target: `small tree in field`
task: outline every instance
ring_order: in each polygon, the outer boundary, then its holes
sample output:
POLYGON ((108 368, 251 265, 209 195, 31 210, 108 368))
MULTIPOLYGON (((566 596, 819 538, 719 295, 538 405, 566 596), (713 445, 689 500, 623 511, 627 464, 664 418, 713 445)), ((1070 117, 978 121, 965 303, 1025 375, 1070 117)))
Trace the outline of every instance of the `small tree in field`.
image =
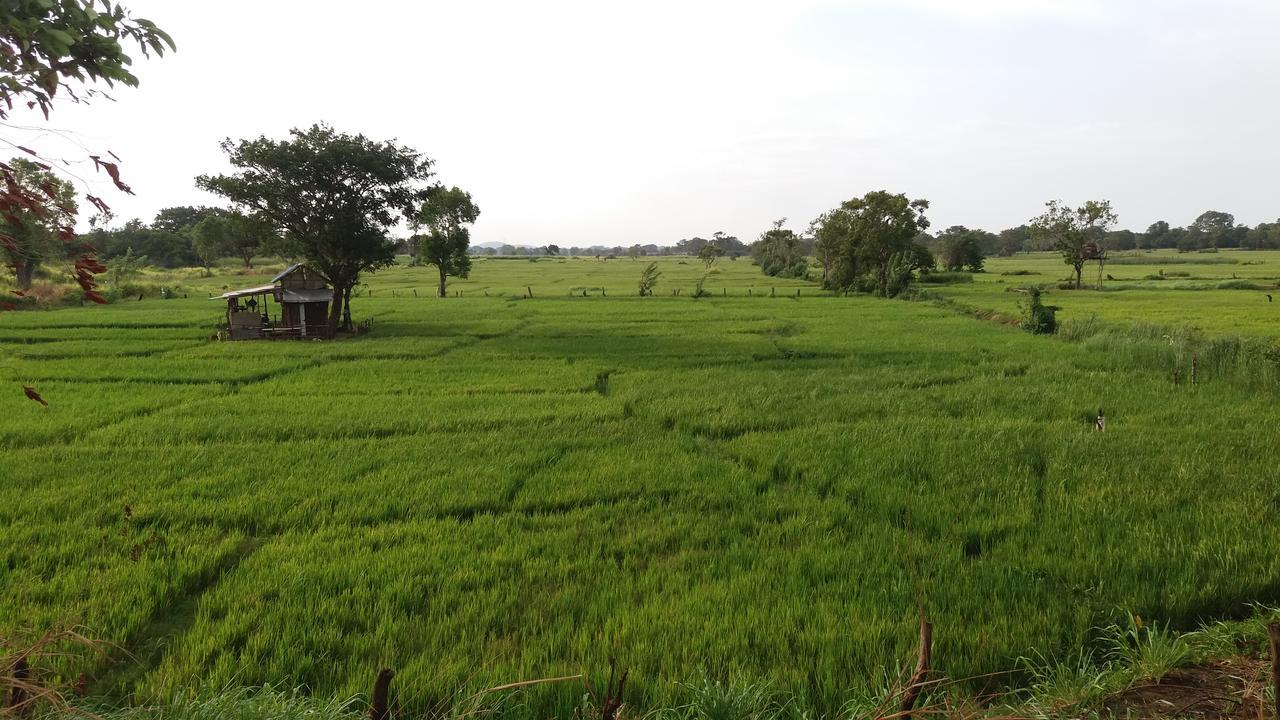
POLYGON ((1021 326, 1025 331, 1035 334, 1053 334, 1057 331, 1056 316, 1057 307, 1044 305, 1041 299, 1041 289, 1033 287, 1027 290, 1028 298, 1021 306, 1022 311, 1021 326))
POLYGON ((190 237, 193 249, 201 261, 206 270, 210 270, 215 261, 227 254, 226 225, 225 218, 218 216, 210 216, 198 222, 190 231, 190 237))
POLYGON ((651 296, 656 285, 662 274, 659 270, 656 262, 651 262, 646 266, 642 272, 639 284, 639 288, 640 296, 651 296))
POLYGON ((1105 234, 1118 220, 1109 201, 1089 201, 1077 208, 1071 208, 1054 199, 1046 204, 1046 211, 1032 220, 1029 226, 1033 238, 1049 243, 1062 255, 1064 262, 1072 267, 1075 278, 1074 284, 1076 289, 1082 288, 1082 270, 1085 263, 1091 260, 1100 260, 1105 256, 1100 241, 1105 234))
POLYGON ((471 260, 469 254, 469 230, 466 225, 474 223, 480 212, 469 194, 456 187, 448 188, 434 188, 414 219, 415 225, 430 229, 427 234, 418 237, 419 260, 423 263, 434 265, 439 272, 438 297, 445 297, 448 276, 467 277, 471 268, 471 260))
POLYGON ((712 268, 719 258, 724 255, 724 250, 717 246, 712 244, 707 244, 700 248, 697 254, 698 259, 702 261, 708 271, 712 268))

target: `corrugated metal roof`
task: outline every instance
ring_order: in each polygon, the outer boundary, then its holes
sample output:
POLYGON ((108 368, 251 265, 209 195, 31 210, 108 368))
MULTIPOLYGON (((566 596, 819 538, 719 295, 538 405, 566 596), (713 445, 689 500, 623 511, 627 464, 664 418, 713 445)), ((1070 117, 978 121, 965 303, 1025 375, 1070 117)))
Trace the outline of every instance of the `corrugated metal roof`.
POLYGON ((276 289, 274 284, 250 288, 228 291, 228 292, 210 299, 225 299, 269 293, 276 289))
POLYGON ((328 289, 283 289, 281 301, 287 303, 327 302, 332 300, 334 293, 328 289))
POLYGON ((295 263, 284 270, 273 278, 272 282, 279 282, 283 278, 287 276, 299 268, 302 267, 303 263, 295 263))

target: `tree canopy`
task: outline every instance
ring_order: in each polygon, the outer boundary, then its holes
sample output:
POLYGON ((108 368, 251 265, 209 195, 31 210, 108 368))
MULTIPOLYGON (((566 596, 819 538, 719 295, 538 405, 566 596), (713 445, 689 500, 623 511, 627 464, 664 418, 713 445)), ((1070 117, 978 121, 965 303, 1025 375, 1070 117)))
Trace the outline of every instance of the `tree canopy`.
POLYGON ((1064 262, 1072 267, 1075 277, 1075 286, 1078 290, 1082 285, 1082 268, 1087 261, 1101 259, 1105 251, 1100 243, 1105 234, 1118 220, 1109 201, 1103 200, 1099 201, 1091 200, 1076 208, 1069 207, 1057 200, 1046 202, 1046 211, 1032 220, 1030 226, 1033 236, 1052 243, 1052 247, 1062 255, 1064 262))
POLYGON ((958 271, 966 268, 971 272, 981 272, 985 261, 984 243, 991 234, 981 230, 973 230, 963 226, 951 226, 938 235, 937 242, 941 263, 947 271, 958 271))
POLYGON ((921 199, 911 200, 904 194, 892 194, 884 190, 867 193, 864 197, 847 200, 838 207, 815 220, 816 253, 829 259, 830 267, 826 272, 826 288, 848 291, 866 277, 868 288, 885 297, 891 297, 906 287, 915 271, 932 265, 933 261, 926 248, 916 242, 916 237, 930 226, 924 213, 929 207, 928 201, 921 199))
POLYGON ((481 212, 469 194, 455 186, 447 189, 440 187, 433 189, 418 211, 413 220, 415 226, 428 228, 428 233, 416 237, 419 260, 424 263, 434 265, 439 273, 438 296, 445 297, 448 276, 468 277, 471 267, 471 261, 468 251, 470 243, 469 225, 475 222, 481 212))
POLYGON ((784 228, 785 217, 773 222, 771 228, 761 234, 759 238, 751 247, 752 256, 764 274, 775 277, 803 278, 808 276, 808 263, 805 257, 798 237, 794 231, 784 228))
POLYGON ((427 197, 432 161, 414 150, 391 141, 374 141, 361 134, 341 133, 322 123, 306 129, 292 129, 288 139, 276 140, 262 136, 254 139, 224 140, 221 146, 236 172, 224 175, 201 175, 196 179, 199 187, 222 196, 280 234, 283 246, 303 258, 335 288, 335 301, 330 309, 329 330, 335 331, 349 306, 350 296, 362 273, 371 272, 394 263, 394 244, 386 234, 400 220, 413 220, 427 197))
POLYGON ((49 206, 43 210, 29 209, 16 209, 0 217, 0 249, 16 276, 16 284, 20 293, 30 289, 37 269, 41 264, 66 255, 66 250, 58 235, 59 228, 73 221, 76 208, 74 187, 68 182, 61 179, 41 164, 24 158, 15 158, 9 162, 11 176, 22 192, 47 194, 51 201, 49 206))

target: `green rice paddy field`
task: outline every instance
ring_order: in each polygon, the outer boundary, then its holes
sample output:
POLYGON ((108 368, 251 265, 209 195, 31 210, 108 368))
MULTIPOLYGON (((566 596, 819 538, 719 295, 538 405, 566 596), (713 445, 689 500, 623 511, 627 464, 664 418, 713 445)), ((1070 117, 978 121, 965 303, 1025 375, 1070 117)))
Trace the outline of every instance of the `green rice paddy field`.
MULTIPOLYGON (((1280 413, 1274 388, 1204 376, 1198 384, 1174 384, 1159 357, 1037 336, 927 303, 825 296, 806 282, 765 280, 747 260, 723 261, 701 300, 688 297, 703 268, 694 260, 665 259, 656 297, 634 297, 642 260, 479 260, 460 297, 430 298, 431 269, 398 267, 373 275, 353 314, 376 321, 370 335, 333 342, 209 342, 222 307, 206 293, 261 282, 261 276, 178 277, 187 298, 0 315, 0 512, 0 637, 78 622, 113 648, 82 662, 95 691, 138 699, 264 683, 302 685, 324 697, 365 692, 376 667, 394 666, 403 703, 426 708, 459 688, 586 672, 598 678, 612 655, 631 670, 634 705, 670 704, 683 682, 707 675, 764 682, 828 710, 912 657, 920 608, 936 622, 935 664, 955 679, 1012 670, 1022 655, 1065 655, 1091 643, 1092 628, 1126 610, 1181 626, 1245 613, 1247 602, 1280 602, 1276 428, 1280 413), (18 384, 34 384, 51 404, 46 409, 24 398, 18 384), (1105 434, 1090 425, 1100 406, 1108 413, 1105 434)), ((1141 281, 1116 292, 1050 293, 1065 315, 1197 324, 1212 332, 1275 339, 1279 309, 1257 291, 1163 288, 1237 273, 1274 286, 1280 254, 1221 254, 1239 263, 1190 267, 1192 278, 1141 281)), ((977 282, 936 289, 956 301, 1010 312, 1017 298, 1001 286, 1066 275, 1049 255, 996 260, 977 282)), ((530 693, 535 714, 568 713, 582 687, 550 684, 530 693)), ((1159 268, 1114 265, 1112 275, 1142 277, 1159 268)), ((1005 674, 976 683, 1018 682, 1005 674)))

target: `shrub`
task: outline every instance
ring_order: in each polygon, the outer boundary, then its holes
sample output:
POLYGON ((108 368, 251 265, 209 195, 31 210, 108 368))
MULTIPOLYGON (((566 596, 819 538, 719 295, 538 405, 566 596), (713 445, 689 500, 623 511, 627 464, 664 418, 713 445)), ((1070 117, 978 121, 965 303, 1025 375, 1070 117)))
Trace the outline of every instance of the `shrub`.
POLYGON ((1020 303, 1022 310, 1022 319, 1021 324, 1023 329, 1034 334, 1054 334, 1057 330, 1056 311, 1058 307, 1045 305, 1041 302, 1041 290, 1034 287, 1027 290, 1028 298, 1025 303, 1020 303))
POLYGON ((921 283, 934 284, 973 283, 973 273, 965 272, 935 272, 933 273, 922 273, 917 280, 921 283))

